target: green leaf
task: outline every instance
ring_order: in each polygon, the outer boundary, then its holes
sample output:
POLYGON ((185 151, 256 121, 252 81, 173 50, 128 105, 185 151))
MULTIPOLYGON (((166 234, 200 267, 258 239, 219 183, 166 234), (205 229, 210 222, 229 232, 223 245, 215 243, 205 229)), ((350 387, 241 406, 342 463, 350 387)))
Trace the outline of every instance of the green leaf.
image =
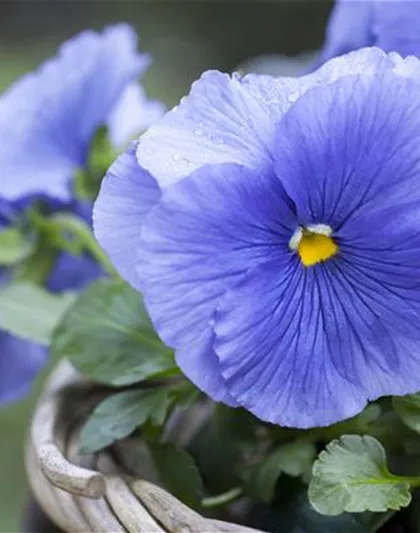
POLYGON ((330 442, 314 463, 313 470, 313 476, 309 488, 309 499, 316 510, 322 514, 329 515, 337 515, 345 511, 358 513, 364 511, 383 512, 389 509, 397 510, 408 505, 411 499, 409 478, 398 477, 390 473, 387 467, 385 451, 380 443, 371 436, 346 435, 337 440, 330 442))
POLYGON ((416 393, 418 394, 414 394, 403 396, 399 396, 393 397, 393 406, 395 411, 404 423, 411 429, 419 433, 420 433, 420 393, 416 393))
POLYGON ((80 453, 93 453, 110 445, 114 442, 128 436, 136 429, 149 420, 157 424, 162 424, 165 419, 172 400, 167 388, 162 387, 123 392, 112 395, 97 406, 82 429, 80 436, 80 453))
POLYGON ((78 370, 96 381, 117 386, 130 384, 166 373, 179 373, 172 352, 160 340, 154 331, 143 305, 140 295, 126 283, 119 280, 103 279, 90 286, 78 299, 68 312, 54 334, 52 346, 53 353, 57 356, 68 357, 78 370))
POLYGON ((150 452, 162 483, 166 489, 177 497, 186 504, 197 509, 200 505, 204 490, 201 476, 193 458, 184 450, 176 447, 170 443, 160 443, 154 442, 149 444, 150 452))
POLYGON ((22 282, 23 283, 13 283, 4 287, 0 288, 0 329, 26 340, 46 345, 50 343, 53 332, 63 315, 74 301, 75 295, 70 293, 53 294, 36 285, 22 282))
POLYGON ((35 248, 35 242, 26 238, 16 227, 11 227, 0 232, 0 266, 10 266, 18 263, 24 260, 34 252, 35 248))
POLYGON ((290 475, 288 476, 296 477, 307 474, 310 470, 314 458, 316 453, 314 445, 306 441, 296 441, 282 445, 271 453, 262 461, 250 469, 246 476, 246 481, 247 489, 256 497, 264 501, 269 502, 273 499, 277 482, 279 477, 283 473, 290 475))

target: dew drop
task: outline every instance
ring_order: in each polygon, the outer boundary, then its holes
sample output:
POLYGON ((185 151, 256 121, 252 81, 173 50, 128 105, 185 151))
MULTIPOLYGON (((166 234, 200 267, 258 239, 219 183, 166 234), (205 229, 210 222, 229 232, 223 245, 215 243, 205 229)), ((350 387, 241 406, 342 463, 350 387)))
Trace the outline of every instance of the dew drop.
POLYGON ((244 73, 240 71, 234 71, 232 74, 232 79, 235 80, 239 81, 244 77, 244 73))
POLYGON ((288 95, 288 99, 290 103, 293 103, 297 101, 299 97, 300 96, 298 91, 293 91, 288 95))

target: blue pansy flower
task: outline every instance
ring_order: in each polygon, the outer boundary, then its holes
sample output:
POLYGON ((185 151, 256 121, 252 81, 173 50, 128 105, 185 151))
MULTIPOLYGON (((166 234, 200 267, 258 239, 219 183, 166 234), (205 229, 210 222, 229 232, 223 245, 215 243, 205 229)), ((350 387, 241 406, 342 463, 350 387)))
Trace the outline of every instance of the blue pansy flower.
MULTIPOLYGON (((25 216, 25 210, 40 198, 49 212, 70 212, 91 223, 91 204, 74 199, 74 179, 76 171, 85 166, 91 143, 98 128, 107 125, 112 146, 118 149, 160 116, 164 110, 162 104, 147 100, 143 88, 136 82, 151 62, 149 56, 136 51, 136 35, 130 26, 119 24, 106 29, 101 33, 86 30, 62 45, 57 56, 47 61, 35 72, 23 77, 0 97, 0 232, 25 216)), ((0 404, 19 398, 27 391, 33 379, 46 360, 46 352, 44 348, 27 343, 0 331, 0 404)), ((66 251, 58 255, 53 268, 45 281, 50 291, 80 290, 100 275, 101 269, 89 254, 74 256, 66 251)), ((0 282, 4 284, 11 278, 6 270, 2 269, 0 282)))
POLYGON ((409 55, 420 56, 420 0, 336 0, 328 25, 325 45, 317 62, 317 66, 329 59, 366 46, 376 46, 388 52, 394 51, 405 57, 409 55))
POLYGON ((193 382, 215 400, 246 408, 264 421, 302 428, 327 425, 357 414, 368 402, 381 396, 415 392, 420 389, 420 123, 420 61, 371 48, 333 59, 315 72, 299 79, 249 75, 242 78, 216 72, 206 72, 179 106, 167 114, 113 164, 104 181, 94 212, 94 225, 97 238, 123 277, 142 292, 158 334, 175 350, 179 366, 193 382))
POLYGON ((104 29, 103 33, 85 31, 63 44, 57 56, 45 62, 38 70, 23 77, 1 96, 0 103, 0 191, 2 197, 12 201, 31 194, 43 194, 62 200, 69 200, 72 193, 70 183, 75 171, 85 165, 92 137, 100 126, 109 125, 110 137, 118 145, 139 133, 146 124, 133 122, 133 117, 149 117, 153 119, 164 110, 159 104, 147 101, 141 88, 136 84, 138 77, 149 67, 150 56, 136 52, 137 38, 132 28, 124 23, 104 29))

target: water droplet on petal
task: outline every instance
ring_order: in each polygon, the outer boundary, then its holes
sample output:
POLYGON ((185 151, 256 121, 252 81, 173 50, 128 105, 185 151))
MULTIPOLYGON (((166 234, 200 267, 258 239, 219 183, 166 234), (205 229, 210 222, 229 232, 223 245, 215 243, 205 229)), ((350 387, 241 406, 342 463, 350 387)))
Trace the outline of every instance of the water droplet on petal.
POLYGON ((290 103, 292 103, 296 102, 299 98, 299 96, 300 96, 298 91, 293 91, 288 95, 288 99, 290 103))
POLYGON ((243 72, 239 71, 234 71, 232 74, 232 79, 235 80, 239 81, 243 78, 244 74, 243 72))

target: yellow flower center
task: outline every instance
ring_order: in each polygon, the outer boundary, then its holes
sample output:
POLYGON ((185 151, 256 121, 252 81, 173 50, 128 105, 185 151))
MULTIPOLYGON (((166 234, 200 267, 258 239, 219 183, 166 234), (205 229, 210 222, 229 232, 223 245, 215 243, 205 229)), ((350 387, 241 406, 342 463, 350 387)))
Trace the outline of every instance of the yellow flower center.
POLYGON ((325 261, 337 254, 339 247, 331 237, 332 229, 325 225, 320 224, 305 228, 298 228, 290 241, 290 248, 297 251, 300 257, 302 264, 306 267, 312 266, 320 262, 325 261))

